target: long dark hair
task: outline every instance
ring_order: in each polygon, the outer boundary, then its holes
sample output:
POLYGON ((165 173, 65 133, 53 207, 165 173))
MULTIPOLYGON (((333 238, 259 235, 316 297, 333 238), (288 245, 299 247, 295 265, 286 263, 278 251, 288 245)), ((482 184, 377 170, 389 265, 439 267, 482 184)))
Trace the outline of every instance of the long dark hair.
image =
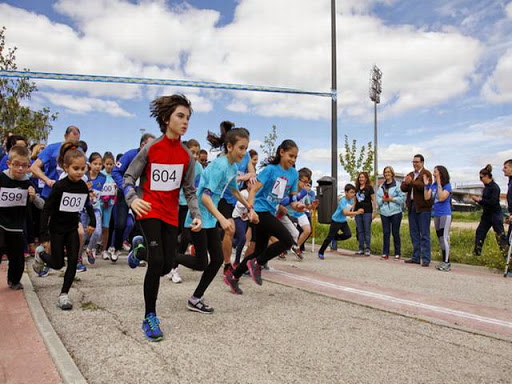
POLYGON ((288 151, 294 148, 298 148, 297 144, 292 140, 290 139, 286 139, 279 145, 276 151, 276 154, 269 159, 268 164, 271 164, 276 165, 280 163, 281 159, 281 157, 280 150, 287 151, 288 151))
POLYGON ((245 128, 234 128, 235 124, 230 121, 223 121, 220 125, 220 136, 208 130, 207 140, 210 144, 213 149, 221 149, 224 153, 228 152, 227 148, 227 144, 235 145, 237 141, 243 138, 249 139, 249 131, 245 128))
POLYGON ((440 165, 438 165, 433 168, 437 169, 440 175, 441 185, 444 186, 450 182, 450 178, 448 170, 444 166, 440 165))

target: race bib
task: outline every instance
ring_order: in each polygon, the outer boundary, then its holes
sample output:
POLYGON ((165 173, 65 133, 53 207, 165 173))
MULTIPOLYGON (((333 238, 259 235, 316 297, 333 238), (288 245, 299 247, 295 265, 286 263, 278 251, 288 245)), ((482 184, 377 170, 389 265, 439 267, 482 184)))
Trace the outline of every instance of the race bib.
POLYGON ((280 177, 278 178, 277 178, 272 188, 272 194, 275 195, 278 199, 282 200, 284 196, 287 182, 288 181, 284 178, 280 177))
POLYGON ((103 196, 112 196, 116 195, 116 186, 115 182, 110 182, 112 183, 106 183, 104 184, 100 195, 103 196))
POLYGON ((72 193, 64 192, 61 199, 59 210, 65 212, 79 212, 83 210, 87 198, 87 194, 72 193))
POLYGON ((151 172, 150 189, 153 191, 171 191, 180 188, 182 178, 183 170, 183 164, 175 165, 177 164, 160 164, 153 163, 151 166, 151 172))
POLYGON ((42 179, 38 179, 38 187, 39 189, 43 189, 44 188, 46 184, 45 183, 42 179))
POLYGON ((0 207, 4 208, 7 207, 24 206, 27 204, 28 190, 19 188, 0 188, 0 207))

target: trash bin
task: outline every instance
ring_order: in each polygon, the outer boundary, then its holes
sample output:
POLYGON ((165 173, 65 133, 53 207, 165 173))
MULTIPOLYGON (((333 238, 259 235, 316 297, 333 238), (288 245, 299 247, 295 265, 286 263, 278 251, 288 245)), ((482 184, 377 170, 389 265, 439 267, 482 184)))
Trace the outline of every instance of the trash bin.
POLYGON ((330 224, 332 216, 337 206, 337 192, 336 179, 328 176, 325 176, 317 180, 318 185, 317 188, 317 197, 319 201, 318 212, 318 222, 324 224, 330 224))

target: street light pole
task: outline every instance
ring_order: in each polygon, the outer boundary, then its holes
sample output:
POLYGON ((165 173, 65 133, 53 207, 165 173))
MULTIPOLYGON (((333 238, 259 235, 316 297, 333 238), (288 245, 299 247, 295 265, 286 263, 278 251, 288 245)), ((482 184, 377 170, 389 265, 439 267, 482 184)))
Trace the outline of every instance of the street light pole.
POLYGON ((331 176, 335 179, 334 190, 337 191, 338 175, 337 166, 338 162, 337 149, 337 97, 337 67, 336 69, 337 62, 336 57, 337 53, 336 48, 336 0, 331 0, 331 62, 332 82, 331 89, 333 93, 331 105, 331 119, 332 117, 331 126, 331 176))
POLYGON ((382 72, 375 64, 370 72, 370 82, 369 95, 370 99, 374 102, 374 170, 375 184, 377 187, 378 179, 378 142, 377 119, 377 106, 380 102, 380 95, 382 91, 382 72))

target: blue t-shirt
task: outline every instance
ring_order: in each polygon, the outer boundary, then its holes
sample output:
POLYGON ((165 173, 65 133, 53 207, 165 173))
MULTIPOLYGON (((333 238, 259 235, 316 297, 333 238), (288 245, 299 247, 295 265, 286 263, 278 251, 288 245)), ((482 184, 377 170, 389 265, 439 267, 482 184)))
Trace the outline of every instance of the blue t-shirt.
POLYGON ((451 198, 452 188, 450 182, 443 186, 443 190, 447 191, 451 194, 448 198, 443 201, 438 201, 437 190, 437 183, 433 183, 431 191, 432 191, 432 196, 434 200, 433 211, 433 216, 435 217, 446 216, 451 215, 451 198))
MULTIPOLYGON (((202 202, 202 194, 207 188, 211 193, 211 198, 215 206, 218 206, 218 203, 222 195, 227 188, 237 189, 236 177, 237 175, 237 168, 236 164, 230 164, 226 156, 219 156, 205 168, 203 173, 202 173, 197 191, 198 203, 202 219, 202 228, 207 229, 216 228, 217 220, 202 202)), ((192 223, 192 218, 189 210, 185 223, 185 227, 190 227, 192 223)))
POLYGON ((343 211, 346 208, 350 208, 352 207, 354 203, 354 199, 346 199, 346 197, 343 197, 340 201, 337 208, 332 217, 332 221, 339 222, 337 223, 342 223, 347 221, 347 218, 343 211))
MULTIPOLYGON (((58 142, 59 143, 53 143, 49 145, 38 155, 38 159, 42 160, 44 167, 43 171, 49 179, 58 181, 63 169, 57 165, 57 161, 62 143, 58 142)), ((41 196, 46 199, 50 194, 51 188, 45 184, 42 191, 41 196)))
MULTIPOLYGON (((248 165, 250 160, 250 156, 249 152, 246 152, 246 154, 242 160, 238 163, 236 163, 237 169, 237 178, 246 174, 248 170, 248 165)), ((228 187, 222 197, 229 203, 233 205, 235 205, 237 201, 235 197, 232 194, 230 189, 228 187)), ((240 182, 238 186, 239 190, 244 182, 240 182)))
POLYGON ((263 185, 258 191, 255 196, 254 209, 257 212, 269 212, 275 215, 278 205, 282 202, 283 198, 291 193, 297 192, 298 186, 298 171, 294 168, 284 169, 279 165, 270 164, 265 166, 257 176, 257 180, 263 185))
POLYGON ((8 169, 7 161, 8 159, 8 155, 7 153, 1 158, 0 163, 0 172, 2 172, 7 169, 8 169))
MULTIPOLYGON (((203 168, 201 164, 197 161, 195 163, 195 178, 194 185, 197 189, 198 188, 201 176, 203 172, 203 168)), ((186 198, 184 194, 183 189, 180 189, 179 196, 179 205, 184 206, 188 205, 187 204, 186 198)))
POLYGON ((91 200, 92 205, 94 209, 100 209, 101 207, 101 193, 103 189, 103 187, 106 181, 106 176, 102 173, 100 172, 94 180, 91 180, 89 174, 87 174, 87 182, 92 182, 92 186, 91 190, 93 191, 94 196, 91 200))

